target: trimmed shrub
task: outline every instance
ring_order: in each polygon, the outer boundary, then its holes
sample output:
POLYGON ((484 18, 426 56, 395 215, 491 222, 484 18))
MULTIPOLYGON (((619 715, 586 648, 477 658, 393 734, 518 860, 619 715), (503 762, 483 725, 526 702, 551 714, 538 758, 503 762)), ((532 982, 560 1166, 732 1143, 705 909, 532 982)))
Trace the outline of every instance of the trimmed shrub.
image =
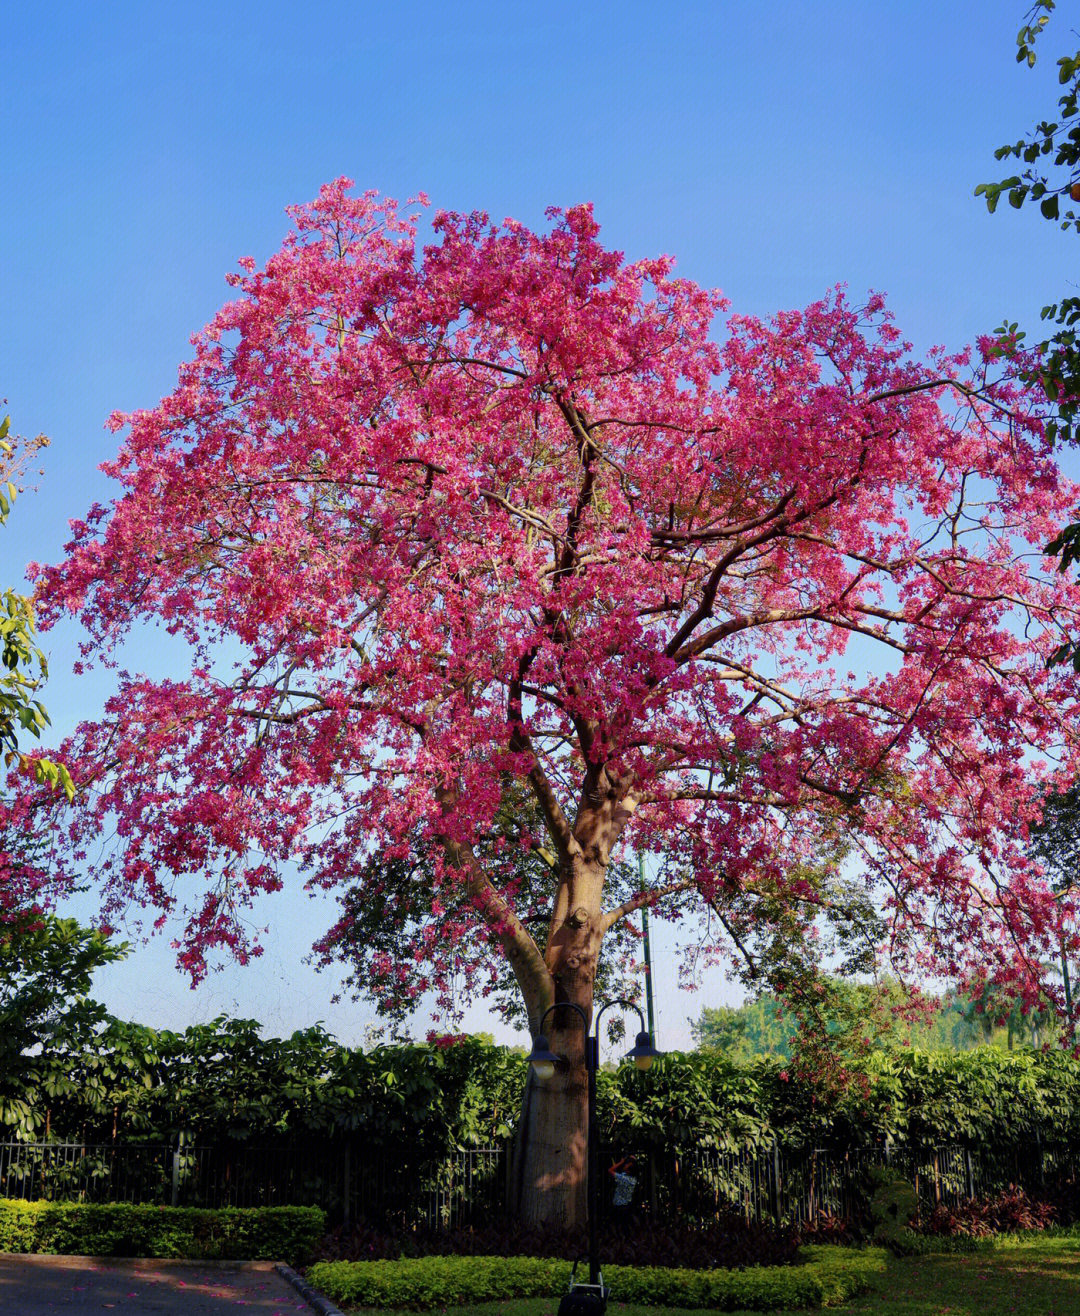
POLYGON ((165 1257, 280 1260, 300 1265, 311 1257, 326 1225, 323 1211, 310 1207, 236 1208, 211 1209, 162 1207, 127 1204, 92 1204, 0 1199, 0 1252, 30 1252, 100 1256, 165 1257))
POLYGON ((917 1216, 919 1204, 915 1188, 902 1175, 888 1167, 875 1165, 867 1173, 867 1179, 872 1192, 869 1203, 869 1211, 873 1226, 872 1237, 876 1243, 886 1246, 896 1255, 909 1255, 926 1251, 921 1236, 914 1233, 911 1226, 917 1216))
MULTIPOLYGON (((115 1105, 121 1142, 171 1140, 181 1128, 199 1143, 228 1142, 237 1130, 248 1144, 279 1144, 291 1137, 355 1138, 354 1148, 392 1147, 415 1163, 439 1156, 450 1146, 479 1146, 509 1135, 528 1070, 525 1055, 474 1040, 349 1051, 317 1026, 284 1039, 261 1037, 257 1022, 221 1018, 174 1035, 115 1020, 90 1038, 51 1039, 49 1053, 71 1078, 70 1087, 45 1099, 35 1056, 24 1056, 0 1095, 0 1125, 41 1135, 48 1111, 53 1138, 107 1143, 113 1138, 115 1105), (104 1088, 99 1078, 104 1064, 116 1076, 104 1088)), ((1007 1150, 1036 1140, 1068 1148, 1080 1140, 1080 1061, 1064 1052, 978 1050, 967 1052, 887 1051, 872 1054, 844 1092, 789 1072, 790 1062, 762 1056, 740 1065, 715 1052, 668 1053, 643 1077, 630 1063, 598 1074, 598 1115, 612 1145, 631 1151, 689 1155, 704 1149, 731 1151, 777 1143, 785 1149, 876 1147, 889 1137, 899 1144, 982 1146, 1007 1150)))
MULTIPOLYGON (((786 1307, 812 1307, 839 1302, 873 1287, 885 1268, 885 1253, 878 1249, 855 1250, 821 1246, 804 1249, 802 1265, 737 1270, 696 1270, 650 1267, 606 1267, 603 1276, 618 1301, 674 1307, 765 1311, 786 1307)), ((570 1274, 570 1263, 550 1259, 515 1257, 428 1257, 397 1260, 317 1262, 308 1269, 308 1282, 332 1300, 345 1305, 422 1310, 455 1305, 529 1297, 557 1297, 567 1290, 570 1274)))
POLYGON ((568 1287, 571 1264, 550 1259, 515 1257, 427 1257, 392 1260, 317 1262, 307 1270, 307 1281, 334 1302, 352 1305, 422 1310, 453 1305, 518 1298, 556 1296, 568 1287))

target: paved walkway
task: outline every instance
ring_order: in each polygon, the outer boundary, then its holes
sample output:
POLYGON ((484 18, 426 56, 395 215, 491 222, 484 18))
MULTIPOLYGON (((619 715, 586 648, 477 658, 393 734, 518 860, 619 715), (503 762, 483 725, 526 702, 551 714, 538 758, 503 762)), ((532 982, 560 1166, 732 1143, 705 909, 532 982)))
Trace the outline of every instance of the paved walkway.
POLYGON ((310 1307, 288 1283, 274 1272, 272 1263, 217 1263, 105 1260, 83 1258, 0 1254, 0 1311, 6 1316, 50 1316, 61 1311, 67 1316, 99 1316, 110 1309, 132 1316, 146 1312, 175 1316, 240 1316, 240 1312, 261 1316, 296 1316, 297 1312, 312 1315, 310 1307))

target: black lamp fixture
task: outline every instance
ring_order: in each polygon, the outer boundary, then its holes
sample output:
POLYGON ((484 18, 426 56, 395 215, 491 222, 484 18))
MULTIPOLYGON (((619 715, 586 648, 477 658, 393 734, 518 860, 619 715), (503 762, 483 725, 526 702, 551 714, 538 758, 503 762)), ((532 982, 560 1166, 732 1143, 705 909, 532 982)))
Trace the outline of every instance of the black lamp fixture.
POLYGON ((535 1037, 533 1047, 528 1060, 537 1078, 543 1081, 550 1079, 559 1065, 564 1062, 564 1058, 552 1052, 547 1037, 541 1033, 535 1037))
POLYGON ((637 1069, 644 1072, 650 1069, 654 1060, 661 1054, 653 1045, 651 1034, 644 1029, 637 1034, 634 1047, 627 1053, 628 1058, 632 1059, 637 1069))
POLYGON ((588 1285, 573 1285, 560 1306, 561 1316, 576 1315, 586 1310, 599 1316, 605 1311, 609 1291, 604 1287, 598 1259, 599 1137, 596 1120, 596 1076, 599 1066, 599 1033, 601 1016, 610 1008, 617 1007, 637 1012, 641 1026, 628 1057, 641 1072, 650 1069, 655 1058, 661 1054, 654 1046, 641 1010, 634 1001, 617 999, 601 1003, 594 1017, 594 1029, 590 1034, 588 1016, 583 1008, 572 1002, 557 1002, 547 1008, 541 1016, 528 1061, 537 1079, 544 1082, 553 1076, 557 1068, 566 1065, 566 1058, 553 1052, 543 1029, 549 1015, 559 1009, 569 1009, 579 1018, 584 1034, 586 1067, 588 1080, 587 1171, 588 1228, 590 1281, 588 1285))

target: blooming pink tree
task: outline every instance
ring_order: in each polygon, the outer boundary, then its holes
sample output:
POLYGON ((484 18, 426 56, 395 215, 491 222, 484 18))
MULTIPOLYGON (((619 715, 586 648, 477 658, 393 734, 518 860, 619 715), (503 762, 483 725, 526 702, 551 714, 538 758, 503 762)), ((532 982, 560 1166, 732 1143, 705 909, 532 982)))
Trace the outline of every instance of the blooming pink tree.
MULTIPOLYGON (((1074 914, 1023 857, 1026 832, 1047 780, 1079 768, 1075 676, 1045 661, 1077 625, 1080 590, 1045 568, 1042 550, 1078 497, 1056 470, 1026 395, 961 355, 915 364, 876 297, 857 310, 840 293, 769 323, 732 317, 721 344, 712 334, 722 298, 675 277, 668 258, 629 263, 601 246, 589 207, 553 212, 550 232, 440 213, 434 244, 417 252, 412 221, 341 179, 292 213, 296 229, 262 271, 243 260, 233 300, 198 337, 175 392, 152 410, 114 418, 128 436, 110 471, 123 491, 76 525, 67 560, 40 573, 42 618, 76 612, 104 655, 146 618, 189 641, 195 658, 186 680, 124 675, 101 720, 82 726, 63 752, 81 791, 70 836, 74 856, 108 826, 120 840, 97 866, 106 914, 131 902, 187 917, 179 961, 198 978, 210 951, 252 954, 244 907, 298 863, 314 887, 353 890, 336 938, 367 910, 377 914, 353 962, 384 1002, 490 988, 509 964, 531 1023, 559 999, 591 1008, 601 942, 643 903, 682 916, 703 910, 711 946, 727 947, 746 972, 797 995, 832 923, 840 950, 865 964, 868 944, 896 970, 1006 981, 1038 1000, 1046 956, 1076 941, 1074 914), (612 867, 628 846, 660 860, 645 892, 610 887, 612 867)), ((583 1216, 584 1081, 580 1027, 557 1012, 548 1029, 570 1064, 548 1084, 531 1083, 522 1119, 521 1208, 529 1219, 570 1222, 583 1216)))

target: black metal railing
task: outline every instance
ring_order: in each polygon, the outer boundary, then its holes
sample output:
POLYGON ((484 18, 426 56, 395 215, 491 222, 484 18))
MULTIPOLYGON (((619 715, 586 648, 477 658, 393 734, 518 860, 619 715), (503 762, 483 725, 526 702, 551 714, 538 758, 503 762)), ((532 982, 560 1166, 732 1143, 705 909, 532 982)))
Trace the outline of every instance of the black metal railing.
POLYGON ((0 1143, 0 1197, 30 1200, 72 1200, 96 1202, 139 1202, 160 1204, 170 1201, 174 1147, 162 1144, 144 1145, 97 1145, 67 1142, 17 1143, 0 1143))
MULTIPOLYGON (((335 1220, 360 1219, 381 1227, 446 1229, 498 1220, 509 1207, 510 1150, 506 1144, 456 1150, 423 1162, 409 1160, 406 1152, 347 1139, 254 1144, 239 1141, 201 1146, 181 1138, 167 1144, 0 1143, 0 1197, 207 1206, 319 1205, 335 1220)), ((1037 1143, 1007 1148, 897 1145, 850 1150, 761 1148, 732 1151, 698 1150, 683 1155, 647 1150, 637 1153, 638 1208, 654 1218, 705 1221, 735 1209, 747 1219, 809 1224, 824 1216, 855 1217, 866 1200, 866 1169, 887 1162, 914 1183, 924 1210, 994 1193, 1014 1184, 1036 1194, 1061 1173, 1080 1174, 1080 1147, 1037 1143)), ((624 1149, 606 1149, 601 1152, 601 1169, 624 1149)))

